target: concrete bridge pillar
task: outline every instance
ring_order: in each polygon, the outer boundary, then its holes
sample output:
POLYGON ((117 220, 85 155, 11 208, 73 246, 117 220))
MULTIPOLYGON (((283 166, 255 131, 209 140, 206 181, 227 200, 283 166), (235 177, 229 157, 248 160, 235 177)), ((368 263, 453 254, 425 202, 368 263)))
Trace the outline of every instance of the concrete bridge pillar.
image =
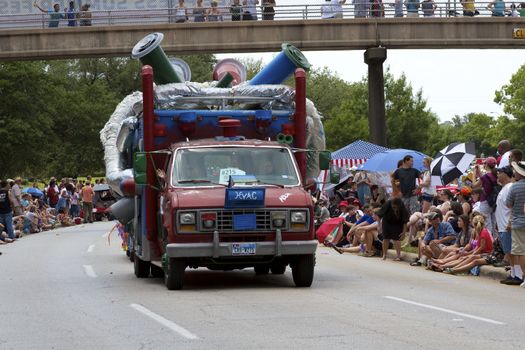
POLYGON ((384 86, 383 63, 386 59, 387 55, 386 48, 378 47, 373 47, 366 50, 364 54, 364 60, 368 67, 368 80, 369 128, 369 138, 370 142, 383 146, 386 146, 386 128, 385 107, 384 86))

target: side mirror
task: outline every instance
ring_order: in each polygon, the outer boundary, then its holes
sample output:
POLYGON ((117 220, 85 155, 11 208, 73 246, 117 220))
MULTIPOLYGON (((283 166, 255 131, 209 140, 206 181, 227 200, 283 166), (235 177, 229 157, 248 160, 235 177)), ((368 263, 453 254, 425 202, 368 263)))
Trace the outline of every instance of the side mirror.
POLYGON ((330 183, 333 184, 339 184, 340 180, 340 174, 336 172, 331 172, 330 175, 330 183))
POLYGON ((146 171, 147 159, 147 153, 143 152, 136 152, 134 155, 133 170, 135 183, 138 185, 146 185, 147 183, 147 175, 146 171))
POLYGON ((320 151, 319 154, 319 166, 320 170, 326 170, 330 169, 331 157, 331 152, 329 151, 320 151))

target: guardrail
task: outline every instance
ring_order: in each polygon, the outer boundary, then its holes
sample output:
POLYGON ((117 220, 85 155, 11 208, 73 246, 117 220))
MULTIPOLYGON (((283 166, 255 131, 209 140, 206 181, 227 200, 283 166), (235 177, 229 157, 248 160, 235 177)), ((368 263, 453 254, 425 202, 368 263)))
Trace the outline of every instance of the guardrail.
MULTIPOLYGON (((96 10, 87 12, 92 16, 88 18, 58 19, 59 27, 68 27, 68 22, 73 21, 78 27, 88 23, 92 26, 106 26, 140 24, 157 24, 176 23, 178 18, 175 7, 169 8, 96 10)), ((372 3, 365 0, 361 3, 355 0, 356 4, 344 4, 340 12, 343 19, 350 20, 354 18, 371 18, 375 20, 386 18, 400 17, 395 2, 384 2, 381 9, 372 9, 372 3)), ((323 4, 315 5, 304 5, 286 5, 274 6, 275 14, 272 20, 332 20, 323 18, 323 4)), ((50 20, 50 13, 26 14, 0 14, 0 29, 48 28, 50 20)), ((417 12, 419 17, 455 18, 464 16, 463 5, 458 1, 435 1, 435 11, 423 10, 421 4, 417 12)), ((475 17, 494 17, 494 13, 486 7, 492 2, 475 2, 475 17)), ((525 16, 525 8, 517 8, 510 6, 506 6, 504 16, 495 16, 504 19, 510 16, 525 16)), ((218 7, 222 17, 222 21, 232 21, 230 7, 218 7)), ((258 22, 265 22, 268 15, 263 6, 259 6, 257 10, 258 22)), ((192 8, 188 8, 187 22, 195 22, 195 16, 192 12, 192 8)), ((232 20, 245 21, 247 17, 242 15, 232 20)), ((407 17, 407 9, 404 4, 402 8, 403 16, 407 17)), ((63 14, 67 16, 64 12, 58 12, 63 14)))

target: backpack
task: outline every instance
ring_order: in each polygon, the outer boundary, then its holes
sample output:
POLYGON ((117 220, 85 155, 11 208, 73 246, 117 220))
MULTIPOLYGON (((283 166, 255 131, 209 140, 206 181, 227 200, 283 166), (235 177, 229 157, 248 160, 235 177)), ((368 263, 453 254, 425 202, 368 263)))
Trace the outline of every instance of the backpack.
POLYGON ((497 180, 492 182, 493 184, 492 192, 487 196, 486 201, 487 199, 487 204, 489 204, 492 209, 495 210, 496 206, 496 203, 498 195, 500 192, 502 188, 502 186, 497 183, 497 180))

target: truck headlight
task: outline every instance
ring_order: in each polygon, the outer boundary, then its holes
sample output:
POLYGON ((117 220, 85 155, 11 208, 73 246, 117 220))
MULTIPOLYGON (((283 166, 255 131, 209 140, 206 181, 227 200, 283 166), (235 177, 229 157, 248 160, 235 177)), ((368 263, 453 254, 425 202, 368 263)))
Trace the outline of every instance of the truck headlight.
POLYGON ((215 212, 204 212, 200 214, 201 216, 201 228, 207 230, 215 229, 216 228, 217 218, 217 213, 215 212))
POLYGON ((307 216, 306 211, 292 211, 290 216, 291 218, 291 222, 292 224, 297 223, 306 223, 307 216))
POLYGON ((185 212, 187 213, 182 213, 179 215, 179 219, 180 225, 194 225, 195 223, 195 213, 191 212, 185 212))
POLYGON ((274 211, 276 212, 271 212, 271 224, 272 228, 277 229, 284 229, 286 226, 286 212, 282 211, 274 211))

